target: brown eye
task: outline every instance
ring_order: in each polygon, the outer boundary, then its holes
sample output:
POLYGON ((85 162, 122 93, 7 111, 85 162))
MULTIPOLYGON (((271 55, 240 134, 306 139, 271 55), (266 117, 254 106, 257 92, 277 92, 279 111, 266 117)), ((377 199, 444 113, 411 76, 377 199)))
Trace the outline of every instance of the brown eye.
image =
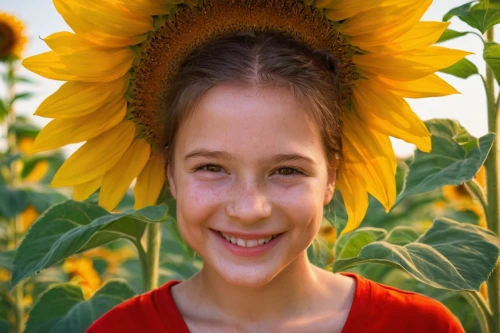
POLYGON ((216 165, 210 164, 206 164, 204 165, 199 166, 195 169, 198 171, 198 170, 212 172, 219 172, 221 171, 221 167, 216 165))
POLYGON ((276 171, 279 175, 287 176, 290 175, 298 174, 302 174, 303 173, 293 168, 287 167, 283 168, 281 168, 276 171))

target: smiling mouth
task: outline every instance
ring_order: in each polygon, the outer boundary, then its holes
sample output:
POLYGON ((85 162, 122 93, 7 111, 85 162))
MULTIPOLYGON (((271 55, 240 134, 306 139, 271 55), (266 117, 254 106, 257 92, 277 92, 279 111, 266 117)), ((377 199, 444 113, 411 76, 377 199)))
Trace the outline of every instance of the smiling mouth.
POLYGON ((243 239, 236 237, 228 235, 220 231, 216 231, 229 242, 235 245, 242 247, 250 248, 255 247, 262 246, 268 243, 272 240, 282 234, 276 234, 271 236, 255 239, 243 239))

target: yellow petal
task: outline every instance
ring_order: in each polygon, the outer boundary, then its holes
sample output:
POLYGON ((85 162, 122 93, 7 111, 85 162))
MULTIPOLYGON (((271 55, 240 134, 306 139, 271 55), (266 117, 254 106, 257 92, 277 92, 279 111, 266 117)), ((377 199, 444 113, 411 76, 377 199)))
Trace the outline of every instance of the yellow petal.
POLYGON ((401 57, 405 57, 413 61, 414 61, 431 66, 437 70, 449 67, 465 57, 465 56, 473 54, 473 53, 461 50, 451 49, 443 47, 437 46, 432 46, 427 48, 411 51, 405 53, 401 53, 397 56, 401 57))
POLYGON ((150 156, 150 145, 145 139, 138 139, 131 144, 131 145, 115 166, 105 173, 102 183, 99 198, 99 205, 111 212, 116 207, 124 196, 133 179, 142 171, 150 156))
POLYGON ((53 94, 44 100, 35 112, 37 116, 52 118, 61 118, 80 117, 92 113, 106 105, 111 103, 115 103, 123 98, 129 83, 129 75, 125 75, 123 78, 109 82, 98 83, 78 82, 68 82, 64 84, 53 94))
POLYGON ((432 45, 436 43, 447 28, 451 22, 418 22, 412 29, 395 40, 385 43, 386 44, 372 46, 368 44, 363 45, 362 48, 368 51, 378 53, 386 53, 403 52, 430 47, 432 45))
POLYGON ((54 51, 61 53, 68 53, 76 51, 91 48, 95 48, 96 45, 77 35, 73 33, 69 32, 59 32, 52 34, 42 40, 54 51))
POLYGON ((135 200, 134 209, 140 209, 148 206, 155 205, 165 182, 165 168, 163 160, 161 156, 161 152, 155 152, 151 157, 142 171, 137 178, 134 190, 134 194, 135 200))
POLYGON ((127 106, 126 99, 122 97, 121 100, 106 105, 92 113, 81 117, 55 119, 48 123, 39 133, 35 140, 33 151, 38 152, 61 147, 68 144, 80 142, 93 138, 107 131, 122 121, 126 114, 127 106))
POLYGON ((102 176, 97 177, 97 178, 85 183, 75 185, 73 188, 73 196, 74 200, 82 201, 85 200, 96 191, 101 186, 103 178, 103 176, 102 176))
POLYGON ((431 144, 430 133, 420 118, 413 112, 408 104, 403 98, 392 93, 374 82, 367 80, 357 80, 353 86, 353 97, 355 108, 361 119, 370 127, 383 134, 395 137, 414 144, 422 151, 427 152, 431 151, 431 144))
POLYGON ((69 81, 98 82, 106 82, 116 80, 124 76, 130 69, 135 57, 134 52, 130 49, 102 49, 94 48, 92 49, 85 49, 66 54, 53 51, 44 53, 27 58, 23 61, 23 65, 29 70, 41 76, 51 79, 69 81))
POLYGON ((428 76, 441 69, 449 67, 471 53, 463 51, 434 46, 425 49, 391 55, 385 54, 375 54, 353 55, 353 61, 363 75, 369 77, 376 75, 398 81, 414 81, 428 76))
POLYGON ((340 32, 348 36, 354 36, 349 39, 349 43, 362 48, 366 45, 375 45, 394 40, 409 31, 412 27, 416 25, 432 2, 432 0, 417 0, 406 2, 386 7, 377 7, 372 10, 360 13, 341 24, 340 32))
POLYGON ((352 113, 346 113, 343 117, 344 127, 342 140, 343 148, 342 152, 345 162, 358 178, 362 178, 366 186, 366 190, 370 193, 384 206, 387 212, 394 205, 396 194, 395 171, 396 173, 396 158, 389 138, 385 135, 378 133, 367 126, 356 116, 352 113))
POLYGON ((65 71, 66 67, 62 62, 60 58, 62 54, 53 51, 43 53, 30 57, 26 58, 22 61, 22 65, 27 69, 35 73, 44 77, 56 80, 61 80, 66 81, 77 80, 76 75, 69 73, 65 71))
POLYGON ((407 2, 409 0, 353 0, 341 1, 324 0, 320 1, 316 1, 316 8, 326 8, 324 12, 327 18, 333 21, 339 21, 344 20, 365 11, 370 11, 377 7, 383 7, 391 5, 398 4, 403 2, 407 2))
POLYGON ((97 178, 102 175, 115 166, 130 145, 135 135, 135 124, 131 121, 125 120, 110 130, 93 139, 89 140, 64 162, 53 178, 51 185, 55 187, 68 186, 85 183, 97 178))
POLYGON ((345 207, 347 212, 348 218, 347 224, 341 233, 340 236, 357 228, 361 223, 365 215, 368 208, 368 196, 364 185, 357 175, 345 167, 340 167, 339 170, 335 186, 341 192, 345 207))
POLYGON ((132 12, 115 1, 89 0, 84 1, 76 0, 53 0, 55 7, 70 27, 78 34, 92 42, 104 47, 114 48, 137 44, 145 40, 147 32, 153 29, 153 17, 132 12))
POLYGON ((381 77, 374 76, 369 79, 375 81, 399 96, 407 98, 420 98, 444 96, 461 93, 444 80, 435 74, 432 74, 416 81, 396 81, 381 77))

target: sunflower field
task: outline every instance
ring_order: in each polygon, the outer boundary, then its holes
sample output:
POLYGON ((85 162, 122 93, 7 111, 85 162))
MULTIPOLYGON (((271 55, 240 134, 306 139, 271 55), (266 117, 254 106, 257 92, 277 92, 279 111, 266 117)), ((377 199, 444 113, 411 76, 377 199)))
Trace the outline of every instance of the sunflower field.
MULTIPOLYGON (((161 153, 156 147, 156 129, 148 119, 155 119, 158 102, 146 90, 158 83, 150 66, 162 61, 149 56, 158 44, 168 42, 168 34, 178 16, 189 21, 189 14, 204 3, 200 0, 53 0, 54 6, 73 31, 55 33, 42 39, 52 51, 26 57, 27 34, 24 22, 0 10, 0 333, 83 333, 98 318, 118 304, 170 281, 188 279, 202 268, 202 260, 183 240, 176 225, 176 204, 165 183, 161 153), (39 85, 49 79, 63 81, 63 85, 26 116, 17 109, 19 102, 32 99, 39 85), (71 154, 61 148, 74 142, 84 144, 71 154), (19 74, 21 66, 41 76, 36 79, 19 74), (42 128, 34 117, 50 118, 50 122, 42 128)), ((351 271, 377 282, 426 295, 443 303, 458 317, 467 333, 500 333, 500 162, 498 137, 500 118, 500 44, 495 42, 494 27, 500 24, 500 0, 471 1, 453 9, 453 0, 441 23, 420 21, 432 0, 309 0, 295 2, 310 12, 327 17, 346 43, 338 47, 352 55, 346 72, 353 73, 344 83, 358 113, 347 113, 344 120, 351 136, 344 137, 348 163, 341 166, 345 178, 339 178, 334 199, 326 208, 319 234, 307 252, 313 264, 333 272, 351 271), (473 112, 487 114, 488 135, 473 137, 456 119, 419 120, 404 99, 436 97, 459 93, 442 79, 450 75, 465 80, 480 76, 488 107, 473 112), (482 69, 466 58, 468 52, 444 48, 438 44, 466 36, 473 35, 483 44, 482 69), (398 137, 418 147, 410 158, 395 157, 388 137, 398 137), (390 116, 377 118, 369 111, 371 102, 387 110, 390 116), (467 25, 468 31, 450 30, 449 20, 460 20, 467 25), (353 151, 368 155, 370 163, 360 166, 353 151), (358 116, 365 121, 364 129, 353 125, 358 116)), ((211 0, 227 9, 230 2, 211 0)))

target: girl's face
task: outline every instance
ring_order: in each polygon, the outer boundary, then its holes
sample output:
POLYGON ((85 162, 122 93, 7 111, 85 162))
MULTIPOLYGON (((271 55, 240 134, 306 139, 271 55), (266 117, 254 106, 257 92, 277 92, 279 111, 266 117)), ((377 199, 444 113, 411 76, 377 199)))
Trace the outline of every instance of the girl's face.
POLYGON ((302 256, 317 234, 323 214, 323 207, 332 199, 335 170, 329 173, 319 130, 287 90, 223 84, 210 89, 198 102, 191 117, 179 127, 174 154, 175 162, 174 175, 169 166, 167 171, 172 194, 177 199, 177 216, 179 228, 184 239, 204 260, 205 269, 214 271, 227 282, 235 285, 251 287, 262 286, 270 281, 302 256))

